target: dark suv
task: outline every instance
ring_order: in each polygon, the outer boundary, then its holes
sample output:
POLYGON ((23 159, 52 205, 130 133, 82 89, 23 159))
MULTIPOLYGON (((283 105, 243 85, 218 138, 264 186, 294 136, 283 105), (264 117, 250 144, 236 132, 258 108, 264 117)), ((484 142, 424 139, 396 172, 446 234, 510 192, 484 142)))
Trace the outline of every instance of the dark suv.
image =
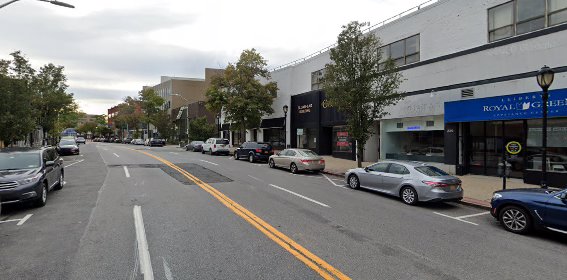
POLYGON ((234 159, 239 159, 245 156, 250 162, 261 161, 268 161, 269 157, 273 154, 273 150, 272 146, 268 143, 244 142, 240 147, 235 150, 234 155, 234 159))
POLYGON ((2 204, 31 201, 37 206, 41 207, 46 204, 48 191, 55 189, 62 189, 64 182, 63 160, 53 147, 43 147, 41 148, 20 148, 0 149, 0 200, 2 204))

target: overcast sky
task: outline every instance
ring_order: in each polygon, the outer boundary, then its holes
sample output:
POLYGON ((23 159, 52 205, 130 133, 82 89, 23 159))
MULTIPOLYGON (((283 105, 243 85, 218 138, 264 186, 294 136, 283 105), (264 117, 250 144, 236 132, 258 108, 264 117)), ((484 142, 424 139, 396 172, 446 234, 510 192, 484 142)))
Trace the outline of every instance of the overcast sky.
MULTIPOLYGON (((424 2, 425 0, 357 0, 345 1, 323 0, 289 0, 285 1, 255 0, 209 0, 205 1, 179 0, 62 0, 77 7, 71 9, 33 0, 22 0, 0 10, 0 58, 9 58, 9 53, 20 49, 37 69, 42 65, 50 62, 64 66, 70 88, 83 111, 92 114, 104 114, 108 108, 117 104, 126 96, 135 95, 145 85, 156 85, 161 76, 204 78, 204 68, 224 68, 228 62, 235 62, 243 49, 256 48, 268 62, 270 68, 298 59, 334 43, 342 25, 354 20, 374 24, 424 2)), ((0 0, 0 4, 9 1, 0 0)))

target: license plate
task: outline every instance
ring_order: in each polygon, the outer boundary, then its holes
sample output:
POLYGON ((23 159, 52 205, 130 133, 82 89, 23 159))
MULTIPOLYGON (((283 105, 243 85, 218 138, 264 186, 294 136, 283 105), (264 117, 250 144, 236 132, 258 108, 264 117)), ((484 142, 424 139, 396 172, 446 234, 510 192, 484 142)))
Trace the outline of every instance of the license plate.
POLYGON ((451 191, 455 191, 457 187, 458 186, 452 185, 451 184, 450 189, 451 191))

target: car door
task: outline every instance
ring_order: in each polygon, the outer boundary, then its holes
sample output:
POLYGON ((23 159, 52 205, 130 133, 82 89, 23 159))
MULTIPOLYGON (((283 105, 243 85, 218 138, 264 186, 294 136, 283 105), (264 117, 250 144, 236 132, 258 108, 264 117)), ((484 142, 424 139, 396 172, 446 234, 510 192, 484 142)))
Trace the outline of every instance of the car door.
POLYGON ((275 154, 272 158, 274 160, 274 164, 279 167, 283 166, 282 165, 282 162, 283 158, 287 152, 289 150, 285 149, 281 151, 280 150, 279 154, 275 154))
POLYGON ((281 162, 282 166, 289 169, 292 161, 297 156, 297 152, 293 150, 287 150, 287 153, 282 157, 282 161, 281 162))
POLYGON ((544 216, 544 221, 547 226, 553 229, 559 230, 567 232, 567 198, 563 199, 561 198, 561 194, 567 192, 567 191, 563 191, 563 192, 556 195, 550 198, 547 204, 546 210, 544 216))
POLYGON ((387 171, 383 174, 382 179, 382 183, 381 187, 385 192, 392 193, 397 193, 397 187, 400 185, 407 175, 411 174, 408 169, 402 165, 394 163, 392 163, 387 171))
POLYGON ((57 184, 61 174, 63 167, 63 161, 61 158, 53 148, 49 148, 49 153, 52 159, 53 162, 54 160, 54 167, 53 176, 54 180, 53 184, 57 184))
POLYGON ((367 167, 365 171, 361 173, 357 174, 359 178, 360 184, 361 186, 370 188, 378 190, 381 190, 382 180, 382 176, 387 170, 390 164, 391 163, 387 163, 381 162, 383 163, 377 163, 367 167))
POLYGON ((50 154, 48 149, 42 151, 42 158, 43 164, 45 168, 45 177, 47 180, 47 185, 49 189, 52 187, 53 183, 56 179, 54 177, 54 169, 55 165, 48 166, 45 164, 49 161, 52 161, 53 159, 50 154))

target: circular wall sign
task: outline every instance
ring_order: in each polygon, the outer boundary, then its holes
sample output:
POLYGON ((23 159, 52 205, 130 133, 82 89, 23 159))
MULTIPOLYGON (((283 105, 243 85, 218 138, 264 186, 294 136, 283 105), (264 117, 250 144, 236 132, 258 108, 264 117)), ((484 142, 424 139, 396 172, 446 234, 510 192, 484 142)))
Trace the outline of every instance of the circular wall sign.
POLYGON ((515 155, 519 154, 521 152, 522 148, 521 144, 519 142, 515 141, 510 141, 512 142, 508 142, 505 147, 507 152, 510 154, 515 155))

